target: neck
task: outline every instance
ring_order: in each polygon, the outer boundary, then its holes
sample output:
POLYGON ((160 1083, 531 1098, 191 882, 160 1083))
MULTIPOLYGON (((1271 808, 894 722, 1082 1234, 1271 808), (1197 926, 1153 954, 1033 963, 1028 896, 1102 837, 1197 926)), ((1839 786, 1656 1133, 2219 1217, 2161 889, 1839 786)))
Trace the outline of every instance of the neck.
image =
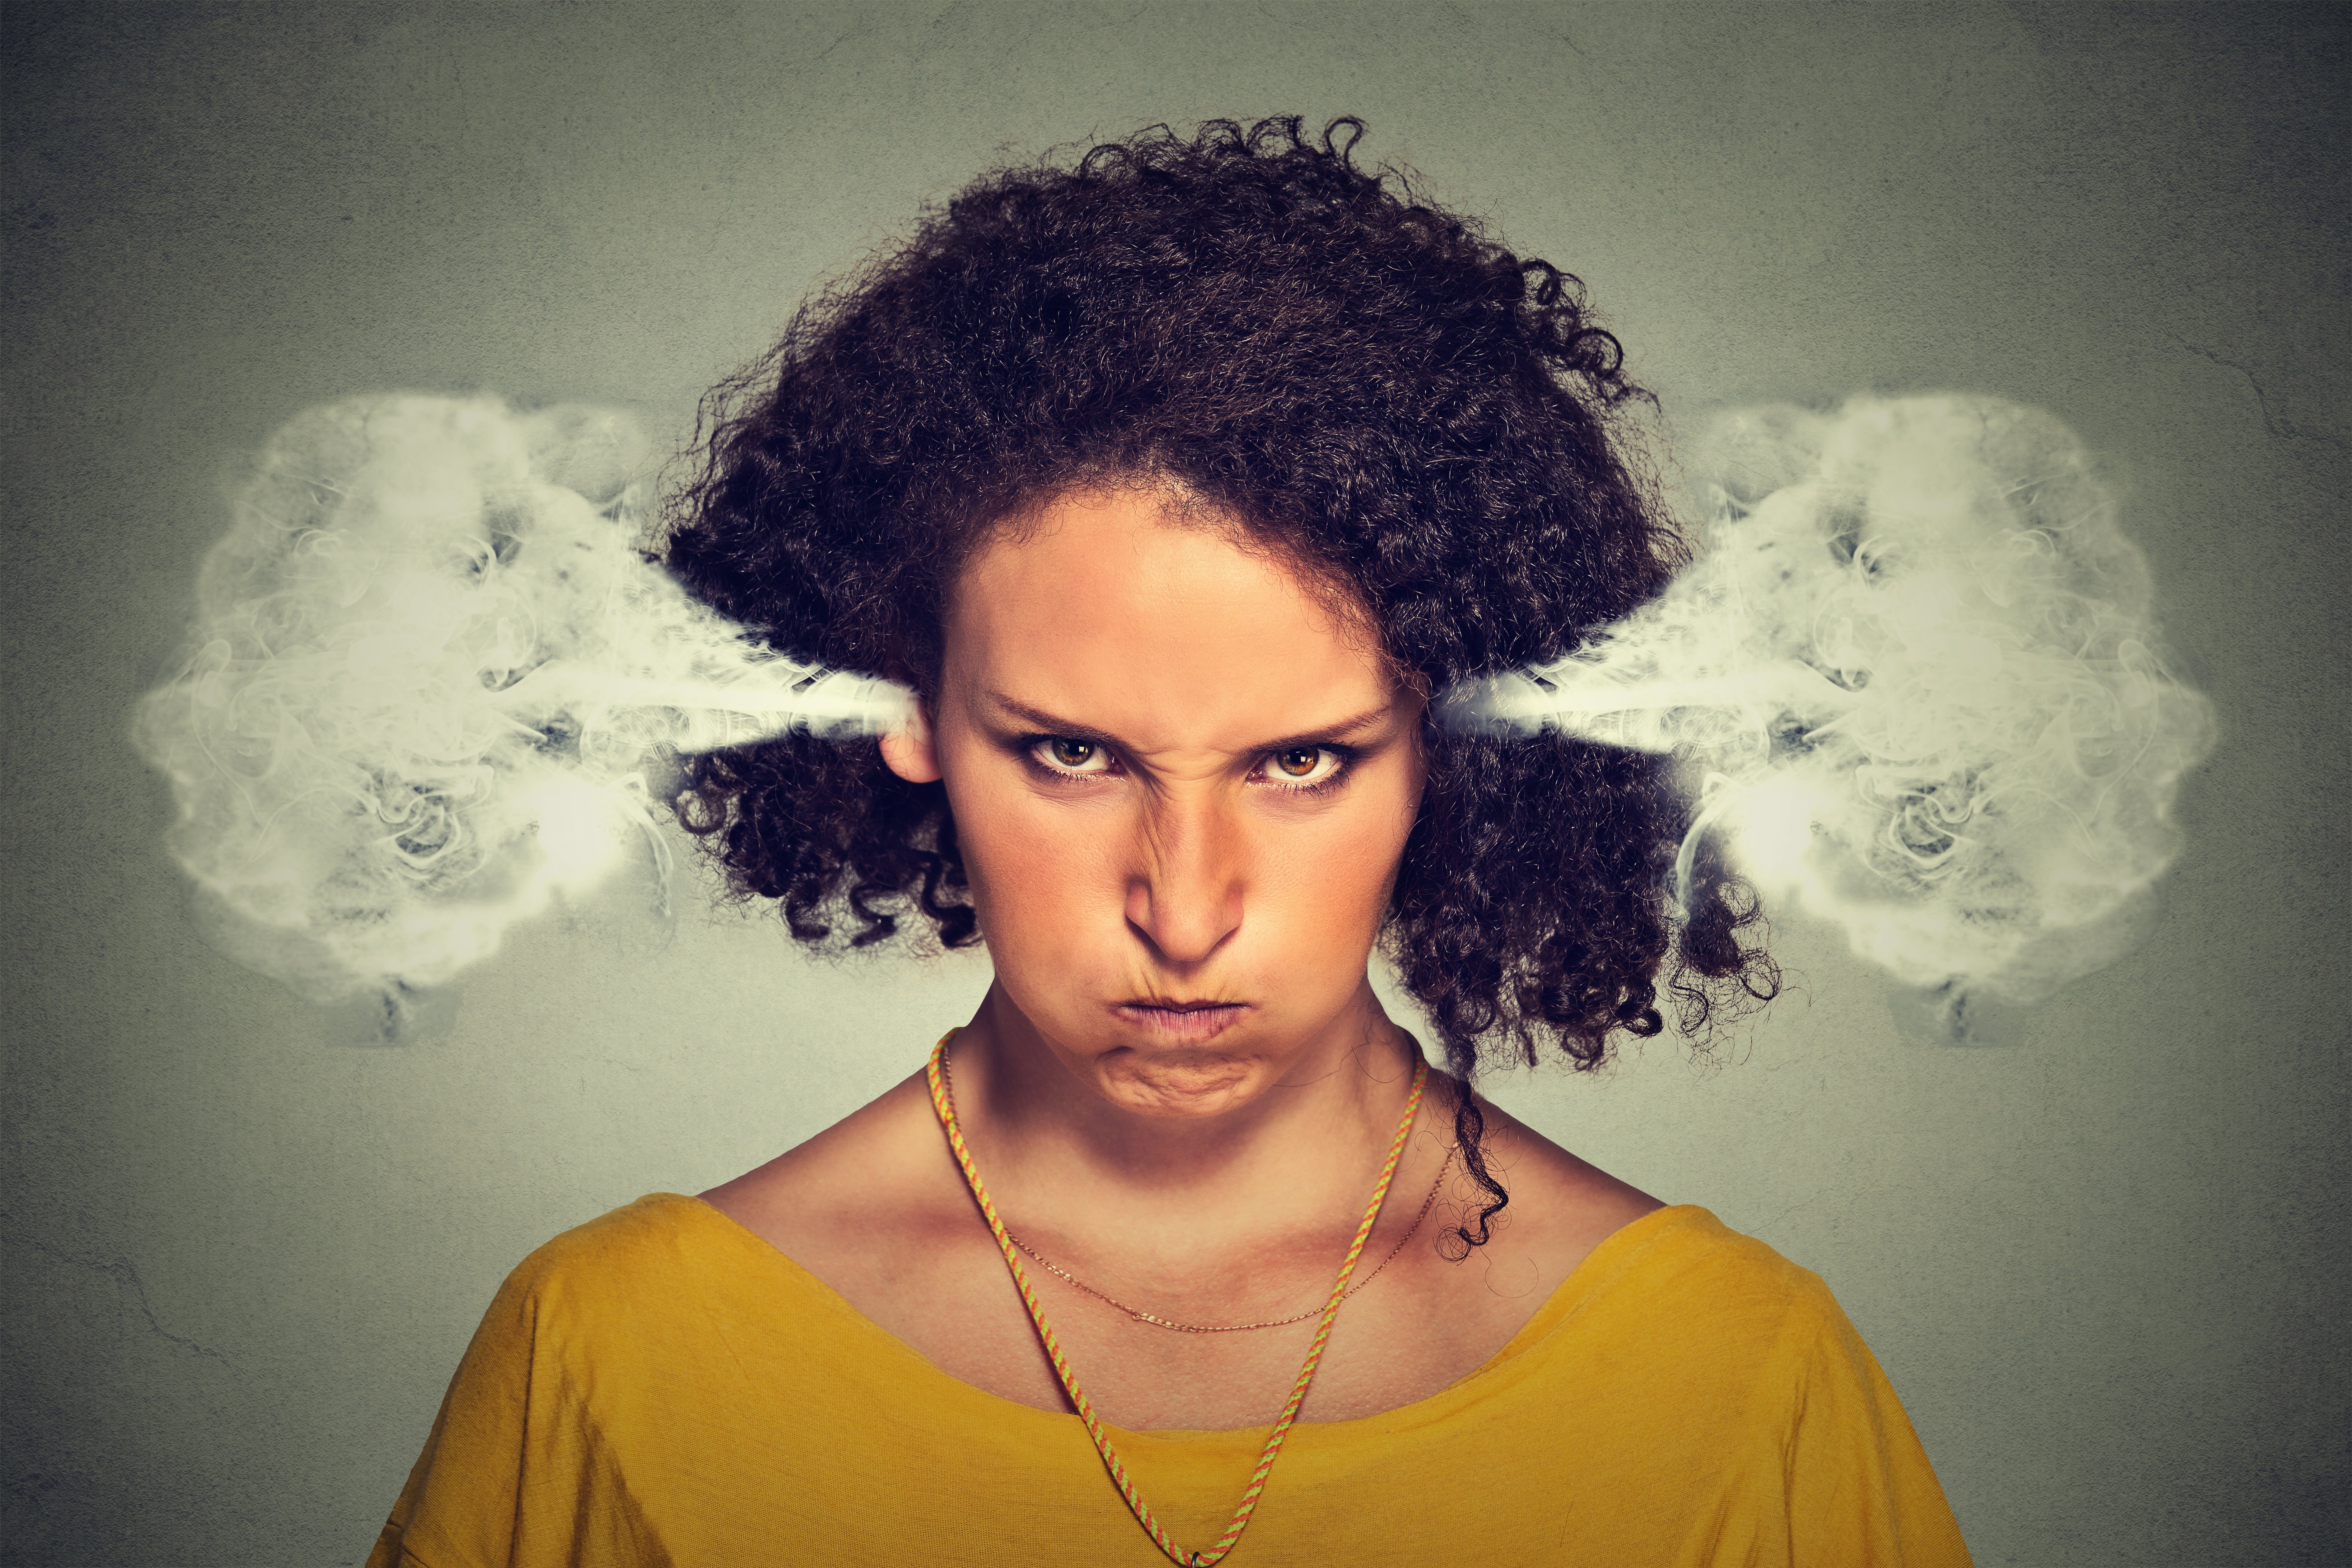
POLYGON ((1162 1251, 1247 1230, 1320 1229, 1357 1215, 1402 1110, 1419 1050, 1410 1036, 1389 1020, 1367 983, 1341 1012, 1307 1039, 1269 1046, 1235 1067, 1239 1085, 1205 1110, 1136 1109, 1100 1088, 1089 1058, 1055 1047, 998 987, 950 1046, 950 1071, 959 1117, 990 1186, 1015 1226, 1088 1238, 1134 1235, 1162 1251))

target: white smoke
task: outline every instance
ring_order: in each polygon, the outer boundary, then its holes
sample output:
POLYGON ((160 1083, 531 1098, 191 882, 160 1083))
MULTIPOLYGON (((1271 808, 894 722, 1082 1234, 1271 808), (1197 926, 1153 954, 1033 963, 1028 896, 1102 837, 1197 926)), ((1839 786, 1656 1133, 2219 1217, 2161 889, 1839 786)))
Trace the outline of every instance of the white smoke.
MULTIPOLYGON (((278 433, 237 501, 234 527, 205 559, 192 654, 140 707, 138 744, 171 779, 182 815, 170 841, 234 956, 316 998, 409 996, 491 953, 511 923, 589 889, 639 851, 665 858, 649 772, 667 754, 745 742, 800 726, 835 735, 887 731, 909 710, 902 687, 782 659, 688 596, 635 547, 650 496, 647 443, 623 417, 577 406, 519 415, 494 401, 387 395, 313 409, 278 433)), ((1677 870, 1685 884, 1699 832, 1717 833, 1756 881, 1843 924, 1857 952, 1958 1005, 1977 996, 2031 1001, 2126 952, 2180 838, 2169 817, 2178 780, 2212 744, 2210 705, 2169 675, 2156 647, 2147 568, 2076 440, 2050 416, 1987 398, 1856 401, 1828 416, 1783 406, 1729 416, 1703 447, 1704 555, 1655 602, 1557 665, 1448 693, 1442 713, 1458 725, 1568 732, 1690 760, 1702 809, 1677 870)))
POLYGON ((181 815, 169 842, 215 919, 215 939, 243 962, 320 1001, 371 993, 391 999, 444 982, 496 950, 506 929, 562 895, 583 894, 626 859, 633 838, 664 859, 646 771, 665 755, 749 742, 800 726, 836 734, 886 731, 907 713, 907 692, 891 683, 798 665, 745 640, 740 629, 694 600, 635 548, 649 491, 647 442, 623 416, 579 406, 518 414, 493 400, 381 395, 310 410, 277 433, 236 502, 233 529, 205 558, 191 651, 177 674, 142 700, 135 736, 144 755, 170 777, 181 815))
POLYGON ((1543 728, 1688 759, 1701 791, 1699 820, 1678 862, 1676 895, 1686 906, 1692 854, 1700 832, 1722 834, 1737 865, 1759 884, 1843 925, 1855 951, 1912 984, 1942 989, 1950 1023, 1971 996, 2028 1003, 2123 954, 2143 931, 2152 886, 2179 850, 2170 812, 2179 775, 2208 754, 2215 731, 2208 700, 2170 675, 2157 647, 2145 559, 2117 528, 2115 503, 2071 433, 2050 415, 1987 397, 1856 400, 1828 416, 1785 406, 1751 410, 1722 419, 1702 448, 1703 555, 1654 602, 1556 665, 1450 693, 1446 717, 1467 727, 1543 728))

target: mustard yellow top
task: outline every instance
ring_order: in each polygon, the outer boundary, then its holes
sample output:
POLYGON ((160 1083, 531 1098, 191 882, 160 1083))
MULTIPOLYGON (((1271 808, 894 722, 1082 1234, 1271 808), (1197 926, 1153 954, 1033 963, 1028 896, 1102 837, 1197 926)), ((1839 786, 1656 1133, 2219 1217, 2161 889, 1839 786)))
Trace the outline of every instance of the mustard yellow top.
MULTIPOLYGON (((1167 1568, 1123 1504, 1076 1415, 1028 1408, 950 1378, 770 1246, 698 1198, 657 1193, 556 1237, 509 1276, 463 1358, 420 1457, 370 1560, 370 1568, 487 1568, 493 1564, 859 1565, 1065 1564, 1086 1568, 1167 1568)), ((1482 1568, 1967 1564, 1966 1550, 1921 1447, 1882 1372, 1821 1280, 1694 1206, 1654 1211, 1604 1241, 1491 1362, 1433 1396, 1373 1417, 1297 1426, 1229 1566, 1476 1563, 1482 1568)), ((1114 1435, 1146 1495, 1187 1547, 1215 1540, 1254 1465, 1265 1428, 1114 1435)))

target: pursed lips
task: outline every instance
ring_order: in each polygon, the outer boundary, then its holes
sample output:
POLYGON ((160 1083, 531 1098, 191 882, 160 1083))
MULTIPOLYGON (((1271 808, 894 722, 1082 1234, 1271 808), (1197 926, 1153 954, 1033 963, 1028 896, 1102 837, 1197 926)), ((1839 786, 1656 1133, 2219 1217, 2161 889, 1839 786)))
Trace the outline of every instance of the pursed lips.
POLYGON ((1118 1004, 1113 1011, 1159 1038, 1185 1043, 1198 1043, 1213 1037, 1238 1021, 1250 1005, 1246 1003, 1158 999, 1118 1004))

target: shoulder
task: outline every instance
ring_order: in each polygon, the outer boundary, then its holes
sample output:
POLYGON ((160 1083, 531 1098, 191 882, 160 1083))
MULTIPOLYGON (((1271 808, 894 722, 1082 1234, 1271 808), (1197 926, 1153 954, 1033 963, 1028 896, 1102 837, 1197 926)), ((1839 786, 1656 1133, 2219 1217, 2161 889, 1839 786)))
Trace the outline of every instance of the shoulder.
POLYGON ((1843 1314, 1822 1280, 1763 1241, 1733 1229, 1703 1206, 1667 1203, 1621 1181, 1485 1101, 1489 1162, 1511 1194, 1488 1248, 1497 1273, 1512 1268, 1545 1287, 1543 1301, 1514 1343, 1525 1348, 1574 1319, 1578 1339, 1612 1343, 1630 1352, 1647 1345, 1664 1356, 1699 1353, 1727 1373, 1743 1366, 1750 1371, 1791 1346, 1852 1334, 1843 1314))
POLYGON ((1822 1279, 1759 1239, 1735 1232, 1706 1209, 1684 1204, 1655 1210, 1604 1241, 1544 1312, 1538 1328, 1514 1346, 1528 1431, 1579 1445, 1603 1468, 1622 1456, 1640 1457, 1621 1482, 1623 1496, 1643 1496, 1660 1473, 1680 1478, 1672 1503, 1748 1540, 1788 1542, 1774 1562, 1966 1563, 1969 1559, 1927 1456, 1893 1388, 1822 1279))
POLYGON ((1680 1382, 1776 1389, 1787 1396, 1821 1379, 1875 1378, 1875 1365, 1828 1286, 1816 1273, 1787 1258, 1765 1242, 1732 1229, 1703 1206, 1682 1205, 1660 1208, 1624 1227, 1598 1246, 1552 1303, 1546 1324, 1665 1368, 1680 1382))
POLYGON ((667 1367, 661 1378, 674 1384, 687 1366, 732 1364, 748 1347, 783 1337, 803 1347, 838 1347, 860 1335, 862 1325, 827 1283, 720 1209, 693 1195, 656 1192, 564 1232, 536 1248, 510 1270, 478 1324, 465 1360, 481 1371, 537 1368, 562 1379, 586 1373, 613 1394, 625 1380, 605 1375, 629 1368, 667 1367))
MULTIPOLYGON (((1523 1295, 1544 1300, 1573 1275, 1607 1239, 1666 1206, 1662 1202, 1562 1147, 1481 1097, 1477 1100, 1483 1121, 1480 1144, 1488 1171, 1504 1187, 1508 1199, 1494 1218, 1489 1237, 1482 1248, 1485 1273, 1494 1284, 1517 1286, 1523 1295)), ((1454 1180, 1450 1218, 1475 1232, 1477 1214, 1490 1199, 1463 1171, 1454 1180)))
POLYGON ((528 1254, 506 1277, 484 1321, 482 1333, 493 1337, 520 1336, 540 1342, 594 1328, 625 1327, 672 1308, 681 1291, 709 1269, 714 1254, 727 1249, 726 1221, 698 1199, 674 1193, 653 1193, 558 1235, 528 1254))
POLYGON ((1612 1342, 1595 1392, 1671 1425, 1694 1453, 1752 1456, 1744 1472, 1751 1503, 1784 1521, 1794 1562, 1969 1563, 1968 1553, 1922 1445, 1888 1379, 1821 1277, 1695 1205, 1662 1209, 1595 1253, 1595 1279, 1585 1283, 1605 1325, 1597 1337, 1612 1342))
POLYGON ((845 1267, 879 1252, 963 1237, 971 1228, 968 1196, 934 1119, 923 1075, 918 1072, 833 1126, 751 1172, 699 1194, 707 1205, 838 1289, 845 1267))
POLYGON ((651 1194, 555 1236, 528 1255, 509 1276, 509 1283, 530 1293, 569 1293, 593 1287, 596 1282, 627 1277, 673 1261, 695 1225, 696 1200, 673 1193, 651 1194))
POLYGON ((1605 1270, 1660 1305, 1684 1311, 1753 1321, 1761 1323, 1843 1321, 1843 1313, 1820 1276, 1784 1257, 1766 1242, 1730 1228, 1706 1208, 1682 1204, 1659 1209, 1647 1222, 1624 1231, 1620 1247, 1600 1258, 1605 1270))
POLYGON ((1498 1254, 1537 1247, 1559 1260, 1559 1280, 1573 1282, 1579 1300, 1624 1290, 1643 1299, 1652 1309, 1724 1316, 1759 1324, 1788 1319, 1843 1322, 1843 1315, 1822 1279, 1755 1237, 1733 1230, 1703 1206, 1667 1204, 1603 1171, 1482 1100, 1489 1163, 1511 1195, 1497 1228, 1498 1254))

